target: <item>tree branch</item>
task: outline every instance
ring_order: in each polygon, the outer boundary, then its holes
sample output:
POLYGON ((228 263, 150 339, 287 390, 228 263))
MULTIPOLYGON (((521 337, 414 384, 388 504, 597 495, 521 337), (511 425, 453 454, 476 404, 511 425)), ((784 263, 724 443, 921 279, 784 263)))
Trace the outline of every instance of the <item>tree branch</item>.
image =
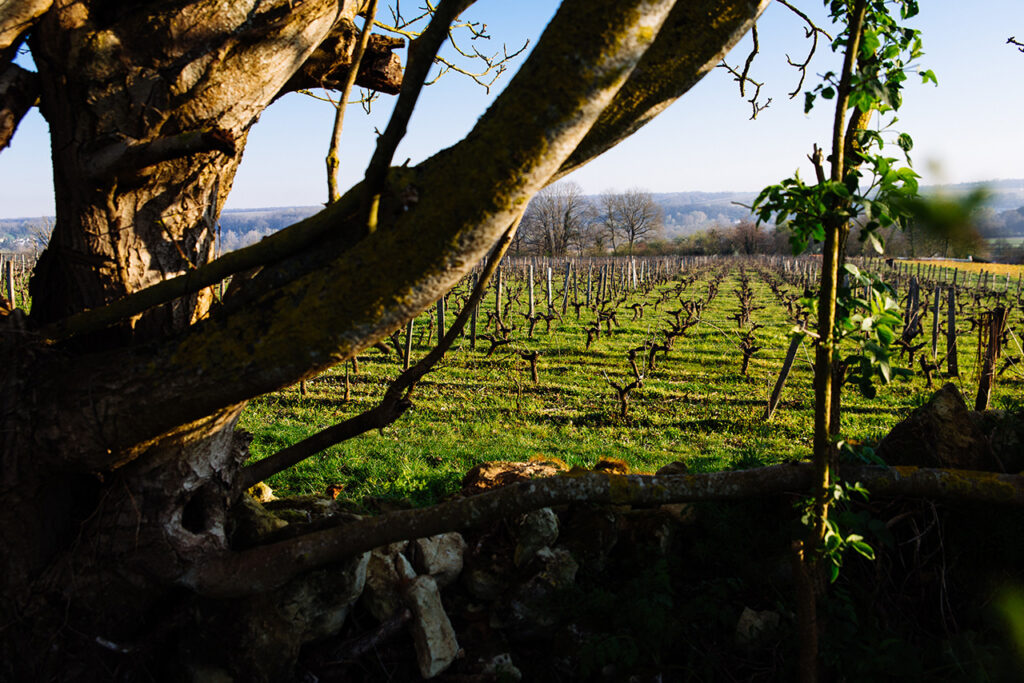
POLYGON ((377 222, 376 216, 370 216, 371 209, 380 193, 397 146, 406 134, 408 123, 435 57, 449 34, 449 27, 458 15, 476 0, 442 0, 434 12, 429 24, 422 34, 412 41, 409 48, 408 63, 397 102, 384 132, 378 139, 376 148, 365 173, 365 193, 362 214, 367 215, 367 221, 372 231, 377 222))
MULTIPOLYGON (((711 0, 703 4, 677 3, 650 49, 646 51, 640 63, 643 68, 635 71, 572 155, 548 182, 553 182, 620 142, 648 122, 704 76, 743 35, 767 4, 768 0, 711 0), (695 46, 693 50, 678 50, 680 44, 695 46), (708 16, 718 17, 712 26, 707 25, 708 16)), ((325 211, 277 233, 250 247, 230 253, 194 271, 161 283, 101 308, 86 311, 48 326, 41 333, 48 339, 59 340, 99 329, 158 305, 216 283, 235 273, 279 261, 316 243, 328 234, 347 235, 341 249, 352 245, 365 235, 358 225, 341 228, 343 212, 337 207, 329 207, 325 211)))
POLYGON ((0 55, 5 55, 9 49, 19 43, 22 36, 29 30, 39 17, 50 8, 53 0, 14 0, 0 3, 0 55))
POLYGON ((18 125, 27 112, 37 103, 40 91, 40 82, 37 74, 12 63, 7 65, 0 74, 0 151, 9 145, 18 125))
POLYGON ((803 62, 796 63, 787 55, 787 63, 799 71, 800 78, 795 88, 788 95, 790 99, 795 98, 800 92, 806 77, 807 68, 817 49, 819 33, 832 41, 831 35, 819 27, 803 12, 786 0, 775 0, 780 4, 787 8, 803 20, 808 25, 805 29, 805 37, 813 41, 803 62))
MULTIPOLYGON (((237 597, 269 590, 310 569, 339 561, 394 541, 426 537, 450 531, 462 531, 544 507, 579 502, 642 506, 685 502, 735 500, 783 494, 804 494, 812 485, 814 477, 811 463, 794 463, 749 470, 667 476, 613 475, 598 473, 566 475, 517 483, 477 495, 425 508, 386 514, 239 552, 226 552, 192 569, 181 582, 202 594, 218 597, 237 597)), ((874 496, 905 496, 931 498, 957 502, 982 502, 1024 507, 1024 476, 982 472, 901 467, 885 468, 847 465, 840 471, 845 480, 861 482, 874 496)))
POLYGON ((399 92, 403 78, 400 57, 393 51, 405 45, 404 39, 374 33, 369 36, 365 54, 358 62, 354 59, 354 52, 359 33, 354 25, 343 21, 321 44, 279 92, 278 97, 291 92, 316 88, 338 90, 348 80, 354 62, 358 64, 354 84, 393 96, 399 92))
POLYGON ((341 254, 363 237, 357 230, 347 231, 341 228, 354 217, 361 186, 357 186, 336 203, 323 211, 275 233, 255 244, 226 254, 181 276, 169 279, 101 307, 84 311, 55 322, 39 330, 42 337, 50 341, 58 341, 99 330, 159 305, 218 283, 231 275, 276 263, 305 249, 330 235, 334 236, 334 246, 341 254))
POLYGON ((857 0, 850 21, 848 44, 845 54, 841 78, 837 90, 835 111, 833 125, 831 168, 830 179, 834 181, 843 181, 845 170, 846 136, 843 128, 846 121, 846 112, 848 108, 853 81, 853 76, 856 68, 866 9, 866 0, 857 0))
POLYGON ((751 27, 769 3, 769 0, 714 0, 710 2, 677 2, 650 49, 645 54, 629 79, 595 125, 552 180, 560 178, 619 143, 651 120, 687 91, 717 65, 751 27))
POLYGON ((370 0, 368 7, 364 25, 360 34, 359 39, 352 57, 352 63, 343 84, 336 107, 331 139, 326 160, 327 170, 328 202, 332 203, 338 200, 340 196, 337 186, 337 171, 340 164, 338 153, 340 146, 345 113, 350 95, 355 83, 358 72, 366 53, 377 10, 378 0, 370 0))
POLYGON ((745 98, 745 86, 748 82, 755 87, 754 94, 746 101, 752 105, 752 113, 750 119, 754 120, 760 112, 770 106, 772 98, 768 98, 764 104, 760 104, 760 93, 764 83, 750 78, 748 74, 754 59, 759 52, 759 44, 756 23, 751 27, 752 47, 744 63, 742 71, 738 71, 723 60, 718 66, 727 70, 738 84, 740 96, 745 98))
POLYGON ((50 377, 54 409, 79 424, 81 437, 71 447, 54 449, 65 461, 100 470, 138 456, 154 438, 250 398, 291 384, 313 372, 346 360, 428 307, 482 258, 590 129, 651 44, 672 2, 644 0, 566 0, 524 66, 466 139, 414 168, 394 169, 381 205, 381 229, 368 235, 365 224, 342 211, 351 205, 344 199, 307 223, 307 229, 326 229, 329 233, 314 246, 261 271, 230 304, 176 337, 156 342, 143 355, 129 350, 73 358, 73 371, 50 377), (114 376, 122 390, 98 393, 94 387, 109 386, 114 376), (553 90, 536 87, 557 76, 561 86, 553 90), (482 170, 478 160, 484 156, 490 161, 482 170), (514 145, 508 141, 511 129, 516 131, 514 145))
POLYGON ((243 469, 235 486, 236 492, 244 491, 258 482, 291 467, 331 446, 374 429, 382 429, 399 419, 412 405, 410 395, 416 382, 431 370, 460 335, 474 308, 482 298, 490 279, 505 253, 519 224, 518 219, 509 229, 492 252, 471 296, 441 341, 429 354, 403 373, 392 382, 379 404, 370 410, 315 434, 243 469))
POLYGON ((229 131, 217 129, 207 129, 182 133, 149 141, 140 141, 126 138, 95 151, 85 160, 86 176, 92 181, 104 181, 112 178, 139 174, 144 169, 162 162, 208 152, 219 152, 232 157, 237 153, 234 137, 229 131))

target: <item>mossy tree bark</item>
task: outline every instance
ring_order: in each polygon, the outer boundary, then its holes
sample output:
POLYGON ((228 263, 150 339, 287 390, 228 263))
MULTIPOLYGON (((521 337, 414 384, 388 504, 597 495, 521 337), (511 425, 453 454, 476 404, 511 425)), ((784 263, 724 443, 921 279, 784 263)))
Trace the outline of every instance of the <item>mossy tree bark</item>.
MULTIPOLYGON (((520 72, 466 139, 414 168, 392 169, 381 191, 376 230, 367 230, 360 185, 320 213, 248 252, 260 263, 217 305, 206 281, 110 327, 82 327, 56 341, 43 332, 68 316, 128 299, 162 282, 200 274, 214 256, 214 225, 232 183, 249 130, 267 106, 287 91, 321 80, 342 81, 363 2, 354 0, 182 1, 142 3, 57 0, 12 19, 0 11, 0 67, 6 68, 25 34, 39 70, 40 106, 51 129, 57 212, 55 231, 32 280, 33 310, 26 324, 13 316, 1 323, 3 426, 0 598, 5 605, 0 674, 13 680, 102 679, 181 660, 172 648, 181 629, 222 621, 193 618, 197 611, 216 609, 201 581, 211 562, 246 572, 245 556, 235 557, 228 536, 237 478, 248 453, 233 427, 245 400, 293 383, 357 354, 431 305, 494 245, 538 189, 625 138, 696 82, 749 28, 768 0, 565 1, 520 72)), ((397 70, 389 41, 377 41, 381 53, 363 61, 367 85, 394 92, 397 70)), ((284 564, 309 569, 299 549, 284 564)), ((320 564, 339 560, 327 552, 320 564)))

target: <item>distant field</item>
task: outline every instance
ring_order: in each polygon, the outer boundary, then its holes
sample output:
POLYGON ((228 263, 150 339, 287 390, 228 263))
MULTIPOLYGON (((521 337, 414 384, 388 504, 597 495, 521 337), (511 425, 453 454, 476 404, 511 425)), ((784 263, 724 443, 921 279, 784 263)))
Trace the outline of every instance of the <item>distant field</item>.
MULTIPOLYGON (((1024 273, 1024 265, 1016 265, 989 263, 973 262, 966 262, 942 260, 909 260, 900 262, 914 264, 919 263, 926 265, 936 265, 942 268, 948 268, 973 273, 988 272, 996 275, 1014 278, 1024 273)), ((1024 238, 1020 239, 1024 242, 1024 238)))
MULTIPOLYGON (((679 338, 667 356, 659 352, 655 369, 647 373, 642 387, 632 393, 627 418, 619 417, 617 396, 608 382, 627 383, 631 374, 627 351, 659 336, 685 300, 706 299, 713 273, 707 272, 678 292, 679 275, 647 292, 629 293, 617 309, 618 326, 586 347, 586 331, 596 314, 583 307, 579 321, 571 304, 562 319, 537 324, 531 339, 523 317, 529 302, 523 280, 507 276, 506 285, 514 296, 513 343, 488 355, 489 343, 479 339, 475 351, 464 338, 416 389, 413 408, 383 433, 372 432, 335 447, 268 481, 281 494, 321 493, 329 485, 341 485, 348 499, 359 502, 366 496, 407 499, 420 505, 435 501, 454 491, 466 470, 483 461, 557 457, 568 464, 592 467, 602 457, 622 458, 636 471, 651 472, 672 461, 685 461, 693 472, 769 464, 809 457, 812 440, 811 348, 803 345, 773 421, 763 422, 762 414, 784 358, 791 326, 784 303, 748 265, 755 308, 751 320, 764 326, 752 335, 759 350, 751 360, 747 377, 741 374, 740 340, 750 327, 739 329, 733 317, 739 309, 740 270, 728 261, 717 294, 705 308, 701 322, 679 338), (515 351, 539 351, 539 383, 532 383, 529 363, 515 351), (644 304, 644 316, 634 319, 633 304, 644 304)), ((253 455, 260 458, 376 405, 389 381, 402 370, 397 353, 369 349, 360 359, 358 373, 350 373, 350 400, 344 400, 345 367, 337 367, 310 381, 305 398, 295 387, 250 401, 239 424, 254 434, 253 455)), ((946 381, 955 381, 971 405, 977 390, 976 337, 968 337, 966 322, 959 346, 961 378, 937 381, 930 390, 921 375, 881 388, 875 401, 865 399, 852 389, 845 390, 843 437, 871 442, 883 435, 946 381)), ((1020 407, 1024 398, 1024 373, 1011 368, 997 380, 993 408, 1020 407)), ((421 338, 435 309, 417 318, 413 339, 413 362, 433 346, 437 331, 421 338)), ((545 280, 537 273, 537 312, 546 312, 545 280)), ((481 310, 479 332, 483 335, 487 314, 494 306, 493 289, 481 310)), ((1010 320, 1018 339, 1024 331, 1020 310, 1010 320)), ((561 310, 561 278, 555 267, 555 306, 561 310)), ((461 285, 448 299, 456 308, 467 290, 461 285)), ((578 296, 585 297, 586 269, 584 265, 578 296)), ((783 293, 800 293, 797 285, 783 285, 783 293)), ((946 354, 944 335, 937 348, 940 359, 946 354)), ((930 315, 923 326, 930 331, 930 315)))
POLYGON ((1001 242, 1005 242, 1013 246, 1017 246, 1024 245, 1024 235, 1019 237, 1009 237, 1007 238, 989 239, 985 241, 990 244, 1001 242))

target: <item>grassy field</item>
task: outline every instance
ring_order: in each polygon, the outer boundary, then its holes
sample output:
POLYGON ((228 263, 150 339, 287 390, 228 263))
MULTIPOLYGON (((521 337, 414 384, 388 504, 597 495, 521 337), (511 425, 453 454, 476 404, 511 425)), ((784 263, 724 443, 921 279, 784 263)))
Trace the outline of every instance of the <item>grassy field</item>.
POLYGON ((999 283, 1001 287, 1004 278, 1009 278, 1011 284, 1016 282, 1017 278, 1024 274, 1024 265, 940 260, 929 260, 925 261, 909 259, 903 263, 913 264, 934 265, 942 268, 961 271, 965 273, 977 274, 983 272, 987 272, 999 277, 999 283))
MULTIPOLYGON (((552 321, 550 334, 541 320, 530 339, 522 315, 528 304, 524 283, 511 281, 511 292, 521 288, 512 343, 487 356, 488 342, 478 341, 475 351, 464 337, 414 391, 414 408, 382 433, 370 433, 332 448, 267 481, 279 495, 323 492, 328 485, 342 485, 345 497, 358 503, 366 497, 407 500, 418 505, 433 502, 454 490, 467 469, 483 461, 558 458, 570 465, 593 466, 602 456, 623 459, 636 472, 652 472, 668 462, 684 460, 693 472, 775 463, 809 456, 812 433, 811 348, 802 345, 775 417, 768 423, 761 418, 789 342, 786 308, 756 273, 750 270, 755 322, 765 325, 753 335, 761 350, 753 356, 746 376, 741 375, 740 330, 732 317, 738 310, 739 269, 729 261, 717 295, 704 310, 701 322, 680 337, 632 395, 627 417, 618 416, 618 398, 608 382, 625 383, 633 378, 626 352, 660 336, 682 300, 707 298, 710 272, 654 308, 654 301, 678 283, 679 276, 646 292, 632 292, 618 308, 619 327, 597 339, 587 351, 585 329, 596 315, 584 307, 579 321, 571 305, 562 320, 552 321), (516 351, 540 350, 538 384, 532 383, 529 364, 516 351), (644 316, 633 321, 632 303, 645 303, 644 316)), ((344 400, 346 367, 337 367, 309 381, 306 397, 295 387, 251 401, 239 425, 253 434, 252 455, 262 457, 375 405, 402 366, 398 353, 370 349, 360 357, 358 373, 350 373, 350 399, 344 400)), ((849 386, 844 393, 844 438, 875 441, 931 394, 920 375, 881 388, 875 400, 865 400, 849 386)), ((959 386, 971 405, 977 389, 976 336, 961 336, 959 386)), ((1024 397, 1024 373, 1012 368, 998 379, 992 405, 996 408, 1018 407, 1024 397)), ((437 337, 421 338, 434 309, 415 321, 413 359, 424 356, 437 337)), ((495 298, 491 292, 481 310, 480 334, 495 298)), ((537 279, 537 310, 546 310, 543 284, 537 279)), ((1022 329, 1019 309, 1010 318, 1018 340, 1022 329)), ((555 303, 560 310, 561 294, 556 290, 555 303)), ((1007 354, 1020 354, 1012 342, 1007 354)), ((943 338, 937 354, 946 355, 943 338)), ((930 315, 923 328, 930 331, 930 315)), ((457 305, 458 292, 449 298, 457 305)))

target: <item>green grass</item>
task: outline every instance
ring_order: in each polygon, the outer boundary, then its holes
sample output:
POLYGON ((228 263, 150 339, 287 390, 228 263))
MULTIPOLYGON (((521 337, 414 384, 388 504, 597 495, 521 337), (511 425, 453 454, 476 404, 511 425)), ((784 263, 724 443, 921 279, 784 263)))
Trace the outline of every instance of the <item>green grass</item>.
MULTIPOLYGON (((538 385, 531 382, 529 363, 505 347, 486 358, 487 342, 479 342, 475 351, 464 337, 415 389, 413 409, 382 433, 368 433, 330 449, 267 481, 280 496, 321 492, 330 484, 343 484, 346 497, 359 503, 367 496, 428 504, 455 490, 465 471, 483 461, 557 457, 569 465, 592 466, 602 457, 622 458, 637 472, 652 472, 668 462, 682 460, 695 472, 800 459, 810 454, 813 427, 810 346, 802 347, 772 422, 760 419, 785 355, 790 327, 783 305, 753 270, 754 306, 753 320, 766 326, 756 332, 757 344, 765 348, 752 358, 747 377, 741 376, 736 322, 727 319, 737 311, 738 271, 733 267, 704 313, 703 322, 686 333, 633 394, 627 418, 619 418, 617 397, 607 381, 628 382, 632 373, 625 353, 668 328, 666 308, 679 308, 679 296, 653 310, 659 286, 649 293, 635 292, 618 311, 620 326, 585 350, 585 328, 595 315, 584 308, 579 322, 572 308, 547 334, 542 320, 529 340, 521 314, 516 314, 515 349, 541 351, 538 385), (633 321, 626 304, 648 301, 643 319, 633 321)), ((310 380, 305 398, 294 387, 250 401, 239 426, 253 433, 252 456, 260 458, 375 405, 401 368, 399 355, 370 349, 360 357, 359 372, 351 375, 351 399, 344 402, 344 365, 310 380)), ((931 394, 921 376, 881 388, 876 399, 866 401, 849 386, 844 393, 844 439, 875 441, 931 394)), ((970 405, 977 387, 976 336, 960 340, 961 388, 970 405)), ((1011 370, 998 379, 992 407, 1019 406, 1024 380, 1011 370)), ((683 291, 682 299, 705 297, 709 281, 706 275, 683 291)), ((414 347, 414 360, 426 354, 437 333, 414 347)), ((433 309, 417 319, 413 339, 436 313, 433 309)), ((495 301, 491 292, 482 307, 479 332, 495 301)), ((537 287, 538 311, 546 307, 542 285, 537 287)), ((1021 313, 1016 311, 1010 325, 1019 332, 1021 313)), ((466 289, 461 286, 450 299, 454 305, 466 289)), ((518 308, 528 308, 525 287, 518 308)), ((939 357, 945 355, 944 340, 939 341, 939 357)))

